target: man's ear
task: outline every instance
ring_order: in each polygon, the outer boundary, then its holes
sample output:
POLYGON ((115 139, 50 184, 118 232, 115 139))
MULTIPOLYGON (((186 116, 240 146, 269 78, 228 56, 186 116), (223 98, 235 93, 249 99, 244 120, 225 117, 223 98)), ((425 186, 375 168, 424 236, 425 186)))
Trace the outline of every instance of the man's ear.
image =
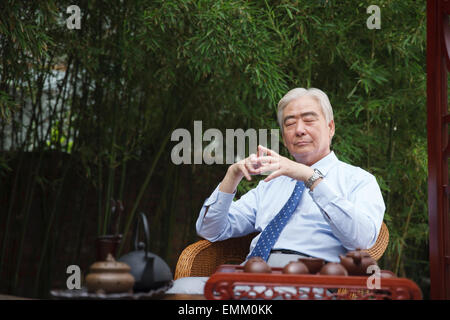
POLYGON ((332 139, 335 133, 335 125, 334 120, 331 120, 328 125, 330 131, 329 132, 330 136, 330 140, 332 139))

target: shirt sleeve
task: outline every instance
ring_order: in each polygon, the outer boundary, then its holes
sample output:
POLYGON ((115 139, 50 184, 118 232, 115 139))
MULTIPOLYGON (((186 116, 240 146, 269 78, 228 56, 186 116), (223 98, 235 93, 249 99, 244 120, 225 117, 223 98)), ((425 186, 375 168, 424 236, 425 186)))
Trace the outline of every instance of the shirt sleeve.
POLYGON ((329 184, 325 178, 309 193, 322 212, 329 223, 333 233, 342 243, 347 250, 364 249, 368 249, 374 245, 380 231, 385 209, 384 201, 379 187, 374 175, 367 174, 353 184, 348 196, 340 194, 329 184))
POLYGON ((216 188, 209 198, 205 201, 200 211, 196 224, 197 234, 202 237, 212 242, 224 240, 230 238, 243 236, 255 231, 255 221, 259 206, 260 191, 263 187, 261 181, 256 188, 254 188, 246 193, 238 201, 233 201, 235 193, 231 194, 222 192, 219 189, 220 184, 216 188))

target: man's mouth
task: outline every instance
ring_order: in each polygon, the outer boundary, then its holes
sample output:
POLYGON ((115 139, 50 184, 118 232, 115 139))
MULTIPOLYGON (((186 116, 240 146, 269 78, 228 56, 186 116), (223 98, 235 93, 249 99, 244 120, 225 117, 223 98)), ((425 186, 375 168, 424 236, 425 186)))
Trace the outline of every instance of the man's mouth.
POLYGON ((298 142, 297 142, 293 145, 300 146, 306 145, 312 142, 304 141, 300 141, 298 142))

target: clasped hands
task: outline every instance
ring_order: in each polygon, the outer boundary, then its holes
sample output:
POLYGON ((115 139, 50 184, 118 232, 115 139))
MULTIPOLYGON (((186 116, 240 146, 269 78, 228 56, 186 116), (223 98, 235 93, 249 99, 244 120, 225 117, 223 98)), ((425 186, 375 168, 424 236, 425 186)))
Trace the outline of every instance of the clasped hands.
POLYGON ((267 182, 282 175, 287 176, 299 181, 305 181, 311 177, 314 173, 314 170, 310 167, 294 161, 280 155, 274 151, 259 145, 258 148, 257 155, 253 154, 246 158, 236 163, 231 166, 235 174, 242 175, 249 181, 251 180, 251 175, 258 175, 263 174, 266 172, 272 172, 263 180, 267 182))

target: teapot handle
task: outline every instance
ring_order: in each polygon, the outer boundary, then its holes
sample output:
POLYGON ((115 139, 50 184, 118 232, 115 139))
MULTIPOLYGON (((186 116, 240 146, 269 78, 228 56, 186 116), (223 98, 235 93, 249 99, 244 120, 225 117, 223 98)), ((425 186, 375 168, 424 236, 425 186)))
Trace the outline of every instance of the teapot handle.
POLYGON ((145 258, 149 257, 148 256, 148 252, 150 244, 150 237, 149 232, 148 221, 146 215, 142 212, 140 212, 135 225, 134 234, 134 246, 136 251, 139 250, 139 241, 138 243, 139 235, 139 229, 140 223, 141 221, 143 226, 144 232, 145 240, 144 247, 145 245, 144 251, 145 249, 145 258))

